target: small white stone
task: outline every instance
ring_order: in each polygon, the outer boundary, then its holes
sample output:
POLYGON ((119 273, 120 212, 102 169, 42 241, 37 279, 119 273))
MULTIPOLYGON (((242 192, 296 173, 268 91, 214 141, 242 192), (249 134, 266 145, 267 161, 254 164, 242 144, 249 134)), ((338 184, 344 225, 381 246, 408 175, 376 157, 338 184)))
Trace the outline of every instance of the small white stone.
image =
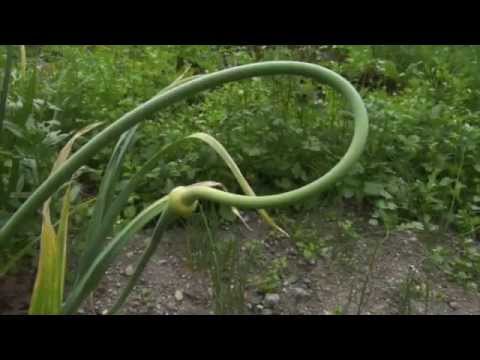
POLYGON ((292 289, 294 294, 297 298, 307 298, 311 295, 304 289, 299 287, 296 287, 292 289))
POLYGON ((125 269, 125 275, 130 276, 132 276, 135 272, 134 266, 130 265, 125 269))
POLYGON ((458 308, 460 307, 458 303, 454 301, 452 301, 448 303, 449 306, 454 310, 460 309, 458 308))
POLYGON ((280 301, 280 296, 277 294, 271 293, 273 294, 266 294, 264 301, 264 304, 268 307, 274 307, 278 305, 280 301))
POLYGON ((178 301, 182 301, 183 299, 183 292, 180 290, 176 290, 175 292, 175 296, 174 294, 176 300, 178 301))

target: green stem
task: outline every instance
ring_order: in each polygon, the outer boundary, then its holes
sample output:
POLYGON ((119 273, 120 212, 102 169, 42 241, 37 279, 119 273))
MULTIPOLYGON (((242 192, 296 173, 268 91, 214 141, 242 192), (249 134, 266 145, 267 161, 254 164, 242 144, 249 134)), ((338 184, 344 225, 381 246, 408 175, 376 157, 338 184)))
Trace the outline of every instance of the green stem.
POLYGON ((92 291, 95 289, 103 275, 115 258, 131 239, 133 235, 140 230, 155 217, 164 212, 169 200, 168 196, 155 202, 145 209, 133 220, 126 225, 100 252, 82 277, 68 295, 62 309, 62 314, 73 314, 92 291))
POLYGON ((108 313, 110 315, 116 314, 127 298, 138 281, 148 262, 155 252, 159 245, 164 233, 168 226, 170 224, 177 218, 168 205, 156 225, 152 238, 146 250, 138 264, 133 275, 117 301, 108 313))
POLYGON ((2 90, 0 98, 0 143, 2 142, 2 138, 3 124, 5 116, 6 110, 6 105, 8 92, 13 64, 13 50, 12 46, 6 46, 7 52, 7 56, 3 79, 2 90))
POLYGON ((299 189, 282 194, 258 197, 237 195, 208 188, 198 187, 188 188, 185 200, 190 203, 199 198, 216 201, 221 203, 239 207, 257 209, 291 205, 327 189, 348 172, 360 156, 365 146, 368 133, 368 116, 363 102, 359 94, 349 82, 336 73, 318 65, 287 61, 273 61, 240 66, 205 75, 183 84, 160 94, 126 114, 101 132, 92 139, 79 150, 41 185, 36 190, 26 202, 21 206, 0 231, 0 245, 4 245, 28 216, 30 215, 64 183, 69 180, 72 174, 103 148, 115 140, 123 133, 157 111, 201 92, 226 83, 259 76, 288 75, 304 76, 329 85, 342 94, 349 104, 354 116, 355 126, 355 133, 351 144, 347 152, 337 165, 321 178, 299 189))

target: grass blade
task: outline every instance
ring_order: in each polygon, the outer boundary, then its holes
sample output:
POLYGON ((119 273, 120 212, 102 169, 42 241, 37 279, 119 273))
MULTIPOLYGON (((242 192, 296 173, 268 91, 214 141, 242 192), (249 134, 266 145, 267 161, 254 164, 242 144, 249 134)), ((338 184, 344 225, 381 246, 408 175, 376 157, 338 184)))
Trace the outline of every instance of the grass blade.
POLYGON ((2 86, 2 90, 0 96, 0 144, 2 141, 2 137, 3 123, 5 118, 6 110, 6 106, 11 76, 13 65, 13 51, 12 46, 6 45, 7 53, 7 58, 4 73, 2 86))
POLYGON ((20 63, 21 75, 24 76, 25 76, 26 73, 27 63, 26 49, 25 45, 19 45, 20 59, 20 63))
MULTIPOLYGON (((92 216, 85 233, 86 245, 85 251, 80 259, 77 277, 78 280, 85 272, 91 264, 97 253, 105 244, 107 236, 102 236, 102 232, 98 231, 101 227, 109 204, 113 202, 114 191, 121 174, 123 161, 129 148, 132 145, 136 131, 138 127, 136 126, 121 136, 115 147, 114 151, 106 168, 100 187, 92 216)), ((113 221, 105 224, 107 232, 113 230, 113 221)))
POLYGON ((171 212, 167 206, 161 215, 155 227, 152 238, 147 248, 141 258, 136 268, 134 273, 117 301, 109 312, 110 316, 116 313, 124 303, 138 281, 148 262, 155 252, 159 245, 167 226, 176 218, 171 212))
POLYGON ((70 210, 70 201, 71 185, 69 184, 63 198, 63 203, 60 217, 60 221, 58 229, 57 240, 57 244, 59 251, 58 267, 60 272, 59 287, 60 285, 61 304, 63 301, 65 276, 67 269, 67 247, 68 229, 70 210))
POLYGON ((28 80, 28 86, 25 92, 24 101, 24 106, 22 110, 19 114, 19 119, 17 119, 17 124, 23 127, 27 122, 29 117, 32 113, 33 109, 34 100, 36 96, 38 79, 37 67, 35 65, 32 69, 31 74, 28 80))

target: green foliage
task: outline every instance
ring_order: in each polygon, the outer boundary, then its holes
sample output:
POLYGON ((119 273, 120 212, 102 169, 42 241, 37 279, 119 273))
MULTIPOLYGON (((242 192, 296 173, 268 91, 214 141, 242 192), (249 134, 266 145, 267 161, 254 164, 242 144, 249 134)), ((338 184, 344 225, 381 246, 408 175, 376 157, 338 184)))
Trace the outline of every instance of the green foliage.
MULTIPOLYGON (((0 227, 45 178, 66 138, 80 128, 98 121, 109 123, 156 94, 180 75, 191 76, 261 60, 300 60, 324 65, 343 75, 361 90, 370 118, 371 127, 367 151, 348 176, 321 199, 354 206, 367 215, 371 225, 384 226, 387 230, 406 229, 421 231, 452 230, 473 239, 468 244, 461 242, 453 250, 443 245, 432 250, 432 262, 443 269, 450 278, 472 288, 478 283, 478 253, 474 245, 480 238, 480 103, 479 46, 92 46, 45 46, 39 49, 29 49, 27 72, 23 77, 18 63, 14 63, 6 101, 0 157, 0 227)), ((228 147, 250 184, 260 195, 290 190, 307 183, 329 170, 344 153, 352 133, 350 113, 336 93, 309 80, 278 76, 236 82, 200 95, 155 114, 132 134, 129 152, 122 156, 123 168, 110 191, 122 195, 109 214, 103 228, 104 234, 112 235, 127 222, 135 219, 142 210, 178 185, 214 178, 232 191, 241 191, 235 178, 207 147, 191 152, 191 143, 159 159, 146 172, 144 165, 165 146, 196 132, 208 132, 228 147)), ((335 223, 335 238, 321 237, 316 229, 292 231, 292 237, 301 255, 308 261, 347 255, 357 236, 353 223, 335 223)), ((72 186, 72 197, 82 200, 94 198, 112 153, 108 150, 98 153, 72 186)), ((39 217, 32 217, 10 247, 0 251, 0 261, 2 265, 28 250, 40 227, 39 217)), ((108 214, 85 205, 72 210, 72 220, 78 227, 90 220, 90 231, 108 214)), ((283 266, 280 260, 267 273, 263 287, 265 291, 278 288, 283 266)), ((0 69, 6 69, 6 50, 1 48, 0 69)), ((298 206, 296 210, 318 206, 319 201, 298 206)), ((217 249, 219 254, 232 252, 227 242, 226 249, 217 249)), ((83 241, 74 245, 79 251, 87 244, 83 241)), ((100 202, 108 203, 110 198, 106 192, 100 202)))
POLYGON ((472 239, 465 239, 452 248, 440 245, 433 248, 429 258, 430 263, 440 269, 453 281, 471 290, 478 291, 480 279, 480 249, 474 242, 472 239))
POLYGON ((442 296, 432 289, 432 284, 430 279, 426 279, 420 276, 417 269, 413 266, 410 266, 406 275, 395 291, 394 304, 396 307, 399 315, 409 315, 428 314, 433 299, 442 296))
MULTIPOLYGON (((314 262, 320 259, 342 263, 347 266, 351 266, 352 258, 357 242, 359 235, 352 221, 348 220, 336 220, 337 215, 333 216, 329 223, 324 221, 320 222, 317 220, 315 215, 309 214, 301 221, 291 225, 294 229, 292 238, 300 255, 308 262, 314 262)), ((322 212, 319 213, 322 219, 328 216, 322 212)))
MULTIPOLYGON (((2 177, 3 183, 23 198, 9 198, 13 210, 45 174, 52 160, 55 148, 70 132, 96 120, 112 121, 155 94, 185 70, 192 75, 259 60, 294 59, 319 63, 343 74, 364 91, 372 125, 367 154, 347 178, 337 186, 337 195, 348 201, 372 206, 372 223, 382 223, 390 228, 412 221, 420 221, 428 228, 453 225, 463 232, 474 231, 479 226, 478 201, 473 200, 480 190, 480 173, 475 159, 480 138, 476 100, 480 81, 475 70, 479 52, 476 46, 211 46, 99 46, 89 47, 47 46, 30 62, 37 62, 27 79, 20 79, 15 68, 9 102, 6 131, 12 134, 19 148, 13 155, 7 143, 0 154, 9 177, 2 177)), ((138 131, 135 148, 140 149, 127 156, 125 170, 127 176, 134 173, 159 147, 196 131, 207 131, 228 146, 251 183, 261 192, 285 191, 306 183, 327 170, 338 161, 348 143, 351 121, 348 113, 336 94, 307 80, 276 77, 271 79, 256 79, 230 84, 188 101, 189 107, 177 105, 153 118, 138 131)), ((233 190, 238 187, 227 170, 206 150, 167 163, 163 174, 167 179, 162 187, 147 181, 129 200, 130 206, 123 215, 132 218, 144 204, 179 182, 190 183, 206 177, 217 179, 233 190)), ((106 161, 108 154, 101 151, 90 165, 95 168, 106 161)), ((158 169, 148 175, 150 179, 158 177, 158 169)), ((9 212, 3 208, 4 219, 9 212)))
POLYGON ((221 232, 218 211, 215 206, 207 206, 205 212, 202 207, 200 214, 194 215, 188 226, 187 247, 187 259, 189 264, 193 269, 207 272, 211 281, 213 293, 214 307, 215 314, 245 314, 245 291, 248 284, 248 274, 252 269, 255 262, 253 255, 250 251, 243 252, 241 242, 234 234, 221 232))
MULTIPOLYGON (((70 134, 60 131, 59 122, 54 118, 55 106, 46 100, 41 92, 42 80, 38 73, 36 60, 34 57, 27 73, 23 74, 15 67, 11 70, 8 92, 3 92, 5 103, 4 111, 3 128, 0 144, 0 214, 0 226, 2 226, 11 215, 25 200, 40 183, 41 179, 47 176, 62 142, 70 134)), ((4 263, 27 247, 32 235, 38 232, 40 228, 38 222, 33 221, 23 227, 33 232, 25 231, 23 237, 11 242, 11 246, 0 251, 0 262, 4 263)))
POLYGON ((278 292, 282 285, 282 280, 288 266, 288 261, 286 257, 283 256, 278 258, 273 259, 267 268, 264 274, 258 277, 255 283, 258 290, 263 293, 271 293, 278 292))

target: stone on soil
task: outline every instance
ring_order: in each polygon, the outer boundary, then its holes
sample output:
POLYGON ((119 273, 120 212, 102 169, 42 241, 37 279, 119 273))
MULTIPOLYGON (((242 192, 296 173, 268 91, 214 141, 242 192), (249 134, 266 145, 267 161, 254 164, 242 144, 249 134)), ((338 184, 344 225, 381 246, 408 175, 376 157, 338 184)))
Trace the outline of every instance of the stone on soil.
POLYGON ((126 276, 132 276, 134 274, 135 270, 133 266, 131 265, 129 265, 125 270, 125 272, 124 272, 126 276))
POLYGON ((272 308, 278 305, 280 301, 280 297, 278 294, 272 293, 270 294, 266 294, 264 301, 265 306, 271 308, 272 308))
POLYGON ((180 290, 176 290, 175 292, 175 296, 174 294, 176 300, 178 301, 182 301, 183 299, 183 292, 180 290))
POLYGON ((305 299, 309 297, 310 296, 309 292, 308 292, 304 289, 300 287, 295 287, 291 289, 293 290, 292 291, 296 298, 297 297, 299 299, 305 299))

